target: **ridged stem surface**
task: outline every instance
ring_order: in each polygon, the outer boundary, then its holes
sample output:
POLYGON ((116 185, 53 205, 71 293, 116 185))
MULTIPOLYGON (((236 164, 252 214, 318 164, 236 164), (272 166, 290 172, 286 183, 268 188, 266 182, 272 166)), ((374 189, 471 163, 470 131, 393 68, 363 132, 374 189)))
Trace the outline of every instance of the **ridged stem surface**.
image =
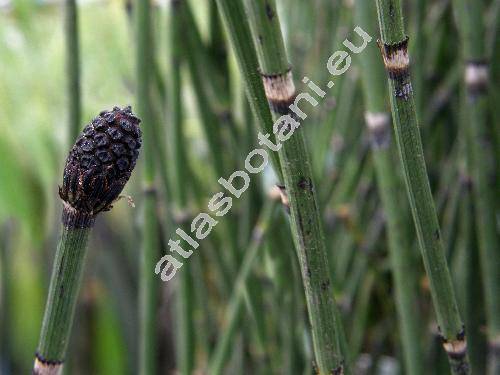
MULTIPOLYGON (((418 298, 417 275, 414 269, 414 257, 406 228, 407 218, 405 207, 400 204, 397 198, 404 184, 393 165, 390 114, 386 112, 386 90, 382 66, 379 62, 378 52, 376 46, 371 44, 364 50, 359 58, 365 102, 365 119, 370 139, 379 193, 383 206, 387 222, 387 235, 391 269, 396 298, 396 304, 403 356, 406 373, 413 375, 423 374, 424 359, 422 349, 421 334, 422 323, 418 312, 418 298)), ((371 35, 376 34, 371 32, 373 3, 366 0, 356 0, 355 7, 355 17, 358 25, 363 25, 364 30, 371 35)))
MULTIPOLYGON (((56 372, 50 371, 61 371, 64 362, 69 340, 76 305, 82 280, 88 239, 94 219, 73 211, 70 215, 81 216, 86 222, 83 228, 65 224, 62 227, 62 232, 54 261, 41 332, 35 360, 34 374, 41 375, 48 375, 56 372)), ((65 206, 64 211, 68 210, 65 206)))
POLYGON ((472 185, 474 197, 475 221, 480 253, 481 270, 487 319, 487 334, 489 343, 488 370, 491 374, 500 374, 500 240, 497 230, 495 210, 497 206, 493 203, 498 195, 497 177, 498 160, 495 159, 493 135, 493 126, 488 117, 488 96, 491 89, 490 76, 490 65, 487 60, 482 2, 472 2, 461 0, 455 0, 454 4, 462 43, 463 71, 464 84, 466 91, 466 107, 467 119, 465 123, 469 149, 468 156, 468 166, 472 180, 472 185))
POLYGON ((226 311, 225 327, 223 333, 218 341, 208 365, 208 374, 223 374, 224 367, 231 352, 231 345, 237 332, 238 325, 245 310, 245 296, 247 292, 249 276, 253 266, 258 258, 262 247, 264 237, 266 234, 272 218, 276 205, 274 202, 266 202, 260 216, 254 229, 251 242, 246 251, 234 284, 235 285, 226 311))
MULTIPOLYGON (((280 162, 284 179, 284 194, 289 203, 291 227, 300 264, 312 335, 316 364, 320 374, 338 374, 347 373, 346 355, 341 348, 341 319, 335 305, 329 271, 328 262, 311 169, 302 127, 293 129, 291 136, 283 142, 279 152, 280 162)), ((293 115, 288 106, 294 102, 295 96, 289 63, 286 54, 275 2, 258 0, 245 2, 255 47, 260 65, 260 71, 268 100, 275 121, 285 114, 293 115), (273 87, 278 89, 273 94, 273 87)), ((292 125, 280 125, 284 127, 292 125)))
POLYGON ((429 279, 432 298, 443 342, 453 374, 465 374, 469 372, 467 359, 464 327, 458 309, 454 291, 444 252, 437 215, 429 183, 417 119, 409 71, 409 60, 407 48, 408 39, 404 32, 402 12, 399 0, 376 0, 381 38, 380 47, 388 76, 389 88, 393 121, 400 158, 418 240, 426 272, 429 279))
POLYGON ((154 146, 153 118, 151 113, 150 94, 150 87, 153 53, 152 33, 151 28, 150 2, 146 0, 136 0, 134 9, 135 17, 136 53, 136 81, 137 111, 143 122, 143 137, 144 141, 143 152, 143 187, 144 191, 143 208, 143 227, 140 266, 139 297, 139 368, 138 373, 142 375, 156 375, 157 351, 157 330, 156 319, 158 292, 158 281, 153 272, 159 251, 159 225, 157 215, 157 198, 154 183, 155 177, 154 146))
POLYGON ((64 10, 65 20, 65 28, 66 58, 68 110, 69 134, 68 133, 69 144, 73 143, 77 137, 80 131, 81 102, 80 83, 80 71, 79 50, 78 17, 76 0, 65 0, 65 6, 64 10))

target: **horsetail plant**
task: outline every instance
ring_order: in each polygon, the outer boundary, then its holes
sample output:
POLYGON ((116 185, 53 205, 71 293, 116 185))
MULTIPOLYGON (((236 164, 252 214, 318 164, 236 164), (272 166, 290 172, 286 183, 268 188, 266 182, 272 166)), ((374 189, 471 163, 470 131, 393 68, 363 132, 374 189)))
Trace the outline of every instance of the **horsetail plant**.
POLYGON ((455 0, 454 4, 457 16, 457 23, 462 40, 462 54, 464 69, 464 81, 466 93, 466 103, 467 119, 466 124, 468 166, 472 180, 472 189, 475 200, 475 223, 477 232, 484 289, 485 302, 488 325, 487 333, 489 346, 488 365, 490 374, 500 374, 500 251, 495 214, 495 198, 497 162, 494 156, 493 143, 491 139, 493 135, 488 123, 489 65, 487 59, 483 20, 483 7, 480 1, 471 6, 466 0, 455 0))
POLYGON ((127 182, 136 163, 141 145, 141 131, 139 127, 140 120, 131 111, 130 107, 122 108, 115 107, 110 111, 103 111, 85 128, 70 151, 65 166, 62 186, 58 192, 63 201, 62 224, 62 233, 55 257, 47 300, 33 372, 37 375, 61 374, 64 362, 76 304, 81 284, 89 235, 94 225, 96 215, 103 211, 109 211, 127 182))
MULTIPOLYGON (((303 133, 300 128, 294 129, 290 120, 286 125, 281 122, 282 131, 288 130, 287 139, 278 151, 284 182, 282 190, 284 201, 288 203, 291 215, 291 227, 298 254, 311 324, 316 364, 321 374, 347 372, 346 357, 341 351, 340 317, 336 308, 332 292, 326 251, 308 156, 303 133)), ((286 116, 294 121, 288 113, 288 106, 294 102, 295 92, 292 76, 287 59, 279 22, 274 1, 250 1, 246 3, 250 21, 250 27, 260 64, 261 81, 259 85, 256 75, 259 70, 255 63, 255 51, 248 47, 248 28, 245 15, 240 1, 219 0, 218 4, 226 25, 231 32, 232 43, 236 50, 237 60, 246 82, 247 90, 253 90, 254 96, 249 96, 253 109, 258 110, 259 118, 266 116, 267 109, 261 109, 263 93, 266 97, 275 119, 286 116), (245 52, 240 50, 247 45, 245 52)))
POLYGON ((390 99, 397 144, 414 222, 426 272, 430 282, 431 293, 444 348, 448 356, 452 372, 456 374, 465 374, 469 373, 466 345, 465 330, 458 309, 454 291, 444 252, 437 215, 428 179, 416 113, 409 69, 408 38, 405 34, 400 0, 376 0, 381 39, 379 44, 388 78, 390 93, 390 99))
MULTIPOLYGON (((417 375, 423 373, 423 355, 419 331, 421 326, 419 315, 414 313, 418 310, 417 302, 417 279, 416 274, 413 270, 413 256, 410 242, 405 229, 406 215, 395 198, 403 184, 393 166, 390 115, 386 110, 384 93, 385 85, 382 66, 377 59, 375 46, 368 46, 360 60, 362 80, 365 102, 365 115, 366 129, 369 134, 379 193, 385 213, 387 222, 387 233, 389 254, 393 273, 396 298, 396 309, 398 314, 402 348, 406 373, 417 375)), ((355 0, 355 16, 357 23, 366 28, 372 25, 371 11, 375 7, 370 1, 362 0, 355 0)))

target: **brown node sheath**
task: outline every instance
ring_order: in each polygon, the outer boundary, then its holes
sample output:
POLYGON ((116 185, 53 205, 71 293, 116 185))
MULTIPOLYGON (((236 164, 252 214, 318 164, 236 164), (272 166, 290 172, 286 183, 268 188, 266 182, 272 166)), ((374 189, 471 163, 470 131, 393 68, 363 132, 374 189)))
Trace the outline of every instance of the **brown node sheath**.
POLYGON ((409 76, 409 66, 408 43, 408 36, 400 42, 394 44, 390 44, 382 43, 379 39, 377 42, 379 48, 381 52, 386 70, 390 78, 395 79, 409 76))
POLYGON ((269 104, 273 112, 282 115, 288 114, 290 111, 289 106, 293 103, 296 96, 291 69, 290 67, 286 72, 275 74, 267 74, 261 73, 266 96, 269 104))
POLYGON ((409 70, 410 65, 408 51, 408 37, 406 37, 401 41, 394 44, 390 44, 382 43, 379 39, 377 42, 382 55, 385 68, 389 77, 394 83, 394 94, 398 99, 408 100, 413 91, 410 79, 409 70))
POLYGON ((365 112, 365 121, 368 131, 370 139, 371 144, 373 149, 385 149, 389 147, 391 138, 390 119, 390 114, 383 112, 365 112))
POLYGON ((489 79, 489 65, 487 60, 470 60, 466 61, 464 77, 468 96, 470 99, 474 99, 486 93, 488 89, 489 79))
POLYGON ((284 185, 276 185, 279 189, 280 194, 281 202, 285 209, 288 214, 290 214, 290 204, 288 194, 284 185))
POLYGON ((35 353, 35 362, 34 367, 32 373, 34 375, 61 375, 63 366, 63 361, 53 361, 44 359, 39 353, 35 353))
POLYGON ((493 338, 488 341, 488 345, 489 355, 495 357, 500 357, 500 335, 497 335, 497 336, 493 338))
POLYGON ((443 346, 448 356, 450 363, 450 365, 453 369, 453 373, 458 374, 469 374, 469 366, 467 360, 467 344, 465 336, 465 330, 464 329, 452 340, 448 340, 441 336, 443 346))
POLYGON ((86 212, 79 211, 74 208, 66 202, 63 202, 63 211, 61 220, 63 225, 68 228, 79 229, 87 228, 91 228, 95 221, 95 216, 86 212))

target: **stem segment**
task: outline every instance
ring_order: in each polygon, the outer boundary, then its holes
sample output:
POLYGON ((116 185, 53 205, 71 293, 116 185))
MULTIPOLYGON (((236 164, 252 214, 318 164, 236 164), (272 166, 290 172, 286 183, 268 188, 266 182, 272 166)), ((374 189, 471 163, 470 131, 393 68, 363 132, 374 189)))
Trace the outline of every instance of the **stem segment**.
POLYGON ((63 230, 55 257, 43 322, 33 372, 37 375, 61 374, 67 348, 82 278, 89 234, 94 223, 94 217, 86 213, 80 212, 65 204, 62 217, 63 230))
POLYGON ((137 107, 139 115, 143 118, 144 142, 143 184, 144 192, 144 228, 142 241, 140 271, 139 300, 140 331, 139 343, 139 374, 144 375, 156 374, 157 351, 157 340, 156 317, 158 293, 158 281, 153 272, 159 248, 159 225, 157 215, 157 197, 154 183, 155 177, 154 145, 153 118, 150 105, 150 89, 153 55, 150 2, 146 0, 137 0, 135 4, 136 62, 137 107))
POLYGON ((388 74, 393 122, 409 200, 426 272, 429 278, 432 298, 443 340, 443 346, 447 353, 452 371, 456 374, 469 374, 464 327, 460 317, 442 243, 438 220, 428 179, 416 114, 412 87, 409 72, 409 58, 407 49, 408 39, 404 32, 402 13, 399 0, 376 0, 378 17, 382 40, 379 43, 385 67, 388 74))
MULTIPOLYGON (((300 263, 312 331, 314 349, 316 361, 320 374, 344 374, 346 354, 341 352, 340 337, 340 317, 336 308, 331 287, 328 263, 311 170, 303 133, 288 107, 295 100, 295 89, 285 50, 278 17, 274 1, 262 1, 246 1, 251 30, 257 52, 265 93, 274 118, 278 131, 274 131, 277 141, 284 141, 280 144, 279 155, 285 186, 282 191, 288 200, 291 216, 291 227, 300 263)), ((233 14, 242 16, 238 1, 231 1, 233 14)), ((220 1, 220 8, 229 8, 225 1, 220 1)), ((245 19, 232 20, 244 25, 245 19)), ((250 102, 258 99, 249 97, 250 102)))
POLYGON ((65 0, 65 35, 67 59, 66 63, 67 75, 68 111, 69 109, 69 144, 72 144, 77 137, 80 131, 80 117, 81 113, 80 92, 80 75, 79 52, 78 25, 78 20, 76 0, 65 0))
POLYGON ((464 63, 464 82, 467 95, 466 101, 467 123, 466 135, 468 139, 469 155, 468 166, 472 180, 475 208, 475 221, 479 245, 482 276, 488 325, 487 331, 489 346, 489 355, 488 359, 489 373, 494 374, 500 373, 500 250, 495 217, 495 205, 496 175, 498 164, 495 159, 492 140, 493 134, 489 128, 488 117, 489 65, 486 56, 483 19, 483 8, 481 2, 473 3, 462 0, 455 0, 455 7, 462 40, 462 51, 464 63))
MULTIPOLYGON (((423 357, 420 334, 421 323, 419 318, 417 302, 418 293, 416 273, 414 271, 412 251, 405 227, 407 216, 395 198, 398 194, 403 184, 393 166, 390 115, 385 112, 385 89, 382 66, 378 64, 376 47, 369 44, 360 60, 366 111, 365 116, 366 126, 370 137, 379 193, 386 215, 388 244, 396 298, 396 308, 398 315, 400 332, 406 373, 417 375, 423 373, 423 357)), ((369 1, 361 0, 356 0, 355 11, 357 23, 367 28, 372 25, 371 12, 373 4, 369 1)))

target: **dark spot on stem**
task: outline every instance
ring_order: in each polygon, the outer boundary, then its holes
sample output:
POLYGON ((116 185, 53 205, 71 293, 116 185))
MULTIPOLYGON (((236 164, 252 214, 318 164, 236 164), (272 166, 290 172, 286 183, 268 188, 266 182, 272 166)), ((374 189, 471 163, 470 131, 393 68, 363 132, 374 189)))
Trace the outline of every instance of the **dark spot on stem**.
POLYGON ((321 289, 324 291, 328 290, 330 286, 330 281, 328 278, 327 280, 321 283, 321 289))
POLYGON ((393 17, 394 19, 394 6, 391 0, 389 3, 389 13, 392 19, 393 17))
POLYGON ((343 373, 343 364, 333 369, 331 372, 332 375, 342 375, 343 373))
POLYGON ((434 232, 434 238, 436 241, 439 240, 440 236, 439 229, 436 229, 434 232))
POLYGON ((37 352, 35 352, 35 356, 38 360, 40 362, 47 365, 59 365, 64 363, 64 361, 62 360, 50 360, 45 358, 37 352))
POLYGON ((312 184, 313 186, 311 179, 303 177, 301 177, 297 185, 301 190, 305 190, 312 191, 312 184))
POLYGON ((271 6, 267 1, 265 5, 266 15, 270 21, 272 21, 274 17, 274 12, 271 6))

